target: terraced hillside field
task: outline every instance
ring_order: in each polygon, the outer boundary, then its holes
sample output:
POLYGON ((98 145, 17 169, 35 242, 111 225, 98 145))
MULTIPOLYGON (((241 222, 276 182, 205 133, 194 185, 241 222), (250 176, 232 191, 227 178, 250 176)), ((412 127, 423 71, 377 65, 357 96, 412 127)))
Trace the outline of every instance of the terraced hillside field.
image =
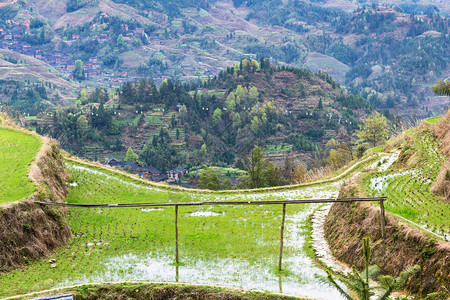
POLYGON ((433 136, 431 131, 427 129, 424 130, 412 129, 405 133, 409 142, 405 144, 397 162, 393 167, 382 172, 372 173, 365 177, 364 184, 370 196, 387 196, 386 206, 387 210, 417 226, 433 233, 438 237, 446 240, 450 240, 450 226, 448 218, 450 214, 450 202, 442 200, 436 195, 430 192, 430 188, 436 178, 445 159, 440 155, 438 142, 433 136))
POLYGON ((7 127, 0 126, 0 203, 5 203, 18 201, 31 195, 35 190, 35 186, 28 176, 29 169, 37 154, 42 145, 42 141, 38 136, 7 127))
MULTIPOLYGON (((332 288, 321 284, 313 275, 325 273, 313 263, 305 245, 309 235, 308 216, 319 206, 308 204, 287 206, 284 258, 282 275, 277 273, 282 205, 262 206, 233 206, 179 207, 179 232, 180 266, 174 265, 175 245, 174 208, 76 208, 69 208, 68 217, 74 236, 72 240, 52 257, 31 264, 26 268, 0 275, 0 297, 81 283, 131 280, 172 281, 233 286, 328 299, 339 299, 339 293, 332 288)), ((162 189, 127 178, 111 171, 94 169, 84 164, 69 162, 67 166, 72 175, 71 189, 67 201, 71 203, 119 203, 254 200, 274 200, 308 198, 325 198, 337 196, 342 180, 320 185, 279 192, 238 194, 192 193, 162 189)))
MULTIPOLYGON (((130 281, 134 280, 196 283, 227 286, 234 286, 325 299, 342 299, 337 290, 321 283, 314 275, 325 273, 313 261, 309 244, 311 227, 308 216, 320 206, 313 204, 287 205, 283 263, 283 272, 277 272, 282 205, 260 206, 199 206, 179 207, 178 218, 180 264, 175 264, 175 232, 173 207, 123 208, 86 208, 72 207, 68 209, 67 218, 74 237, 52 256, 29 264, 23 268, 0 274, 0 297, 4 297, 83 283, 130 281)), ((67 167, 72 175, 67 203, 82 204, 214 201, 229 201, 274 200, 336 197, 344 180, 367 167, 377 169, 379 175, 391 169, 391 163, 403 157, 401 152, 391 153, 376 153, 334 180, 329 180, 319 184, 278 191, 258 192, 231 192, 223 193, 177 190, 159 187, 123 174, 73 160, 67 160, 67 167)), ((388 209, 395 212, 395 204, 390 205, 390 196, 386 203, 388 209)), ((436 153, 434 164, 439 164, 439 157, 436 153)))

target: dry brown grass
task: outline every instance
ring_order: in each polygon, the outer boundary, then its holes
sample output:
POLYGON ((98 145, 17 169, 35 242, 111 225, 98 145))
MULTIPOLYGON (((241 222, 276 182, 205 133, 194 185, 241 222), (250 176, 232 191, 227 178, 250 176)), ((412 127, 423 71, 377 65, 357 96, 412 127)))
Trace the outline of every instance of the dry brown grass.
MULTIPOLYGON (((450 295, 446 287, 450 286, 450 242, 437 241, 420 230, 396 219, 387 212, 386 217, 386 239, 381 238, 381 216, 379 207, 364 203, 347 203, 333 205, 324 225, 326 237, 335 257, 348 264, 355 265, 361 269, 364 265, 361 243, 363 237, 370 237, 373 243, 381 242, 374 247, 371 264, 377 264, 381 269, 383 274, 397 276, 404 268, 417 264, 423 268, 406 283, 406 287, 409 292, 424 298, 427 294, 437 292, 437 298, 431 299, 447 299, 450 295)), ((361 191, 358 187, 358 179, 353 179, 342 188, 339 197, 361 196, 361 191)))
POLYGON ((450 158, 450 110, 447 111, 447 112, 434 128, 434 133, 437 138, 442 142, 441 148, 443 154, 449 156, 450 158))
POLYGON ((0 272, 4 272, 19 267, 28 262, 51 254, 52 250, 66 243, 71 235, 71 231, 64 219, 64 212, 59 209, 50 208, 26 201, 13 204, 10 208, 4 208, 0 213, 0 272))
POLYGON ((434 134, 441 142, 441 153, 448 158, 444 163, 435 181, 432 186, 430 191, 442 197, 446 200, 450 200, 450 136, 450 110, 448 110, 441 120, 434 126, 434 134))
MULTIPOLYGON (((44 143, 30 170, 30 176, 38 187, 38 191, 30 200, 0 205, 0 273, 19 267, 28 262, 51 254, 52 250, 65 244, 71 236, 71 231, 65 219, 65 210, 53 208, 36 204, 33 200, 56 202, 63 202, 68 191, 67 186, 69 174, 65 168, 64 160, 56 144, 48 139, 44 139, 44 143)), ((1 119, 8 120, 6 117, 1 119)))
POLYGON ((439 173, 430 190, 431 192, 441 196, 446 200, 450 200, 450 161, 446 161, 443 165, 440 172, 439 173))

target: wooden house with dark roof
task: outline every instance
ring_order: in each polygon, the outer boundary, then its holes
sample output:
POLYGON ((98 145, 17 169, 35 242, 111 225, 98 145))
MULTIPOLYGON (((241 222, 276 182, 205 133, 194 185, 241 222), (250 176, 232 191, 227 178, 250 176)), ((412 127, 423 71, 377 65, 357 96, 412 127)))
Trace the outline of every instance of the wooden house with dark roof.
POLYGON ((168 180, 178 180, 184 175, 188 173, 188 170, 183 168, 180 168, 180 167, 169 171, 167 175, 168 176, 168 180))

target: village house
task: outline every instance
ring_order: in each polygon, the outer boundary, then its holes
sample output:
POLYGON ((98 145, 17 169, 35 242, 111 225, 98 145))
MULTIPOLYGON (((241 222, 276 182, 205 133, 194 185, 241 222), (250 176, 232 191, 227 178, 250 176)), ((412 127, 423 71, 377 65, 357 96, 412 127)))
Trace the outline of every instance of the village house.
POLYGON ((134 34, 137 35, 144 35, 145 33, 144 28, 137 28, 134 30, 134 34))
POLYGON ((182 176, 188 173, 188 170, 187 170, 183 168, 176 168, 174 169, 169 171, 167 175, 168 176, 168 180, 177 180, 181 179, 182 176))
POLYGON ((121 161, 115 158, 110 158, 101 164, 107 165, 125 170, 131 173, 136 174, 142 177, 151 180, 158 181, 167 180, 167 175, 163 174, 157 169, 151 166, 144 167, 140 166, 138 162, 129 162, 121 161))

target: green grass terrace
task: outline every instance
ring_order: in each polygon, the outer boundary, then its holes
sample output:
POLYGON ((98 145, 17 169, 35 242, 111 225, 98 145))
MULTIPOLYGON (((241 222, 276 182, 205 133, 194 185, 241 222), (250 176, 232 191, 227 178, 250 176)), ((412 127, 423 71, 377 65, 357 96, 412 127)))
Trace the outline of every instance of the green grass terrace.
POLYGON ((30 167, 34 160, 42 145, 42 140, 39 136, 20 130, 8 127, 0 126, 0 203, 5 203, 19 201, 31 196, 37 188, 28 176, 30 167))

